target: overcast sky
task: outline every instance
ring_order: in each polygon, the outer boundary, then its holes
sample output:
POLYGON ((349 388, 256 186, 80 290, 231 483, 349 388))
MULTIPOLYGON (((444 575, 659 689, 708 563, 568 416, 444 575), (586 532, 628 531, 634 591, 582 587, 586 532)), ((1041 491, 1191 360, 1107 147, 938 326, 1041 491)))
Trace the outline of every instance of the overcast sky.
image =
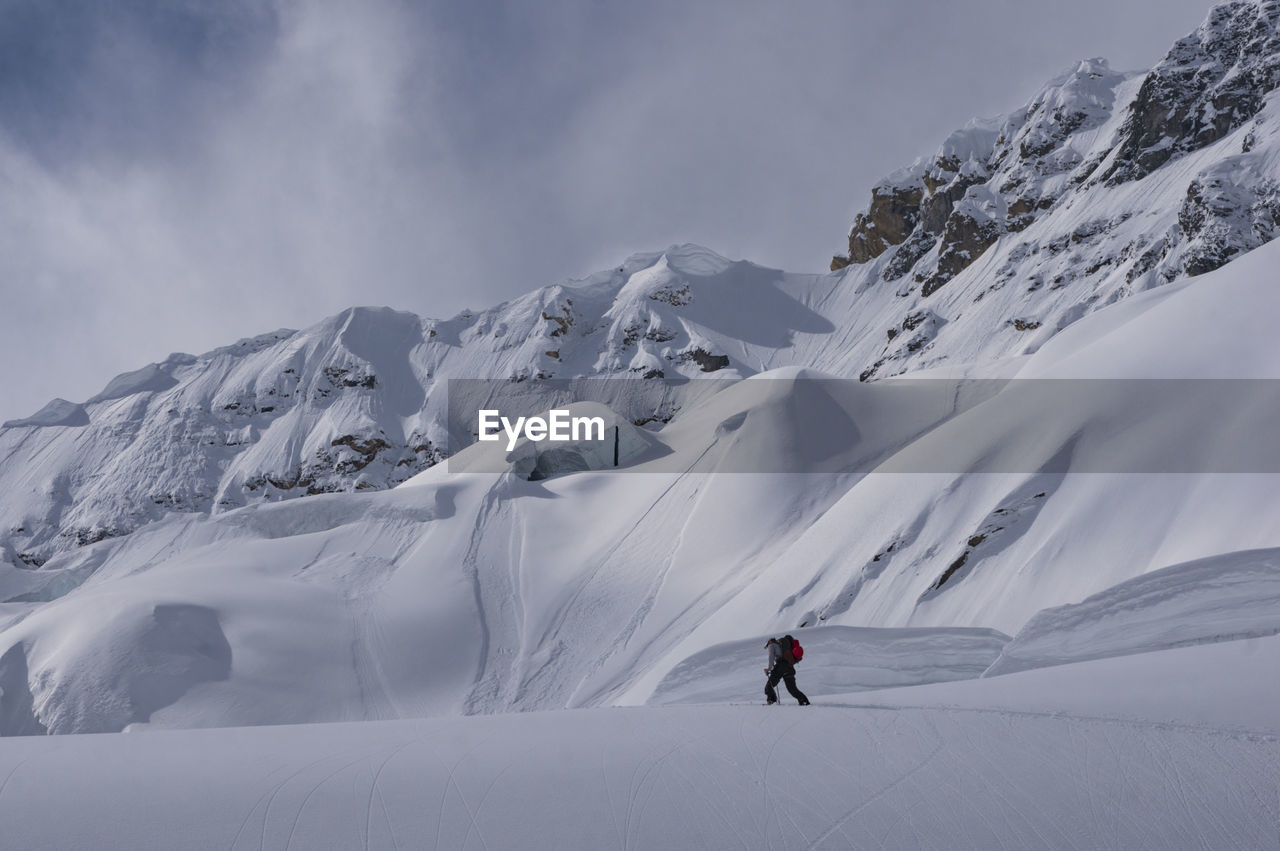
POLYGON ((82 402, 115 375, 183 350, 196 353, 278 327, 300 328, 354 304, 389 305, 441 318, 615 264, 631 253, 691 240, 730 256, 797 271, 824 271, 877 178, 936 147, 947 133, 971 117, 1010 112, 1079 58, 1105 55, 1116 68, 1146 68, 1201 21, 1210 3, 1180 0, 751 2, 747 0, 704 2, 393 2, 0 0, 0 420, 29 415, 55 395, 82 402))

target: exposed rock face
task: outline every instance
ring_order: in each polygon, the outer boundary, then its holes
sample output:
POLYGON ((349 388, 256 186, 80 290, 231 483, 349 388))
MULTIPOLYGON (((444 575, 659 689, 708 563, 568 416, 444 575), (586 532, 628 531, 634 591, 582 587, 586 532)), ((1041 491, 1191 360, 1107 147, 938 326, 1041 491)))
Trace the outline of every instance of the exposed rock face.
POLYGON ((849 263, 863 263, 880 255, 889 247, 903 242, 916 226, 921 216, 922 188, 917 186, 899 187, 881 186, 873 189, 871 203, 867 213, 857 215, 849 239, 849 263))
POLYGON ((1176 44, 1145 78, 1119 136, 1115 158, 1102 177, 1110 184, 1143 178, 1175 156, 1198 150, 1228 135, 1259 112, 1266 94, 1280 85, 1280 33, 1276 30, 1280 15, 1280 2, 1243 0, 1215 7, 1202 27, 1176 44))
POLYGON ((929 251, 933 249, 937 241, 937 237, 934 233, 918 228, 899 248, 889 260, 884 269, 882 276, 885 281, 895 281, 906 275, 929 251))
POLYGON ((687 358, 697 364, 704 373, 717 371, 728 367, 730 363, 729 357, 725 355, 714 355, 702 348, 696 348, 684 354, 687 358))
POLYGON ((1274 179, 1259 178, 1246 182, 1235 180, 1229 169, 1223 173, 1202 174, 1190 183, 1178 217, 1180 229, 1189 241, 1181 261, 1182 269, 1192 276, 1214 270, 1239 254, 1252 249, 1274 238, 1280 229, 1280 187, 1274 179))
POLYGON ((859 373, 860 380, 866 381, 875 376, 888 363, 904 361, 929 346, 937 336, 939 330, 947 321, 928 308, 917 310, 907 315, 899 325, 886 330, 887 343, 880 358, 859 373))
POLYGON ((552 337, 559 337, 566 333, 573 326, 572 300, 568 299, 565 304, 561 306, 561 310, 559 314, 549 314, 544 310, 541 314, 542 319, 552 323, 554 327, 548 334, 552 337))
POLYGON ((991 196, 989 192, 976 191, 963 197, 969 202, 962 206, 952 204, 948 215, 944 222, 935 271, 921 279, 923 296, 930 295, 966 268, 990 246, 1004 231, 1002 220, 1002 199, 991 196))

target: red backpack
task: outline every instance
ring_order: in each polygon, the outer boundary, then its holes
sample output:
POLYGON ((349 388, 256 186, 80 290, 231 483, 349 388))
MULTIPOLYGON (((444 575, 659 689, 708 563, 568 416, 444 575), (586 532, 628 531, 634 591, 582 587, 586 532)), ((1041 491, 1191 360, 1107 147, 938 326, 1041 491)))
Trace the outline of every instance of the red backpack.
POLYGON ((789 635, 784 638, 790 642, 790 653, 795 664, 802 660, 804 653, 804 649, 795 638, 789 635))

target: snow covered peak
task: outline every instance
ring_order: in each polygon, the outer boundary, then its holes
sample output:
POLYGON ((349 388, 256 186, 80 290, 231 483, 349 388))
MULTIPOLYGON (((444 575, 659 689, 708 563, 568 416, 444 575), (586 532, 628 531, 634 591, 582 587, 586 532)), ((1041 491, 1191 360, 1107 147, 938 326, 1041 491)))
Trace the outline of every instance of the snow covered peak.
POLYGON ((685 243, 671 246, 662 253, 668 267, 679 274, 704 277, 721 274, 729 268, 731 261, 711 249, 693 243, 685 243))
POLYGON ((55 398, 30 417, 7 421, 3 424, 2 428, 21 428, 45 426, 78 426, 87 425, 89 420, 83 406, 60 398, 55 398))
POLYGON ((1073 104, 1099 99, 1110 102, 1110 93, 1116 83, 1115 77, 1126 78, 1134 74, 1114 71, 1105 57, 1092 57, 1083 59, 1070 69, 1051 80, 1032 100, 1032 104, 1052 102, 1057 106, 1069 106, 1073 104))
POLYGON ((1064 144, 1070 145, 1077 156, 1057 158, 1063 167, 1078 164, 1087 150, 1079 150, 1079 143, 1085 138, 1084 133, 1102 125, 1111 114, 1119 85, 1134 75, 1113 71, 1105 59, 1094 58, 1081 61, 1076 67, 1051 81, 1022 109, 1011 114, 1005 119, 1001 132, 1001 144, 996 152, 997 161, 1014 158, 1025 168, 1064 144))

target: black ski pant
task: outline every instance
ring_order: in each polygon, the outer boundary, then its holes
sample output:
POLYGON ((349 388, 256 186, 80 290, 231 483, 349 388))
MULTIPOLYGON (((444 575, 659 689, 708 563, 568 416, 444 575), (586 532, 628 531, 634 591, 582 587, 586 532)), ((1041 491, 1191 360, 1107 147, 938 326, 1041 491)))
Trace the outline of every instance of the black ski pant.
POLYGON ((774 666, 766 682, 765 691, 766 697, 769 703, 777 702, 778 698, 775 688, 779 681, 783 682, 788 692, 801 705, 809 704, 807 697, 797 688, 795 680, 795 670, 794 666, 784 661, 779 660, 774 666))

